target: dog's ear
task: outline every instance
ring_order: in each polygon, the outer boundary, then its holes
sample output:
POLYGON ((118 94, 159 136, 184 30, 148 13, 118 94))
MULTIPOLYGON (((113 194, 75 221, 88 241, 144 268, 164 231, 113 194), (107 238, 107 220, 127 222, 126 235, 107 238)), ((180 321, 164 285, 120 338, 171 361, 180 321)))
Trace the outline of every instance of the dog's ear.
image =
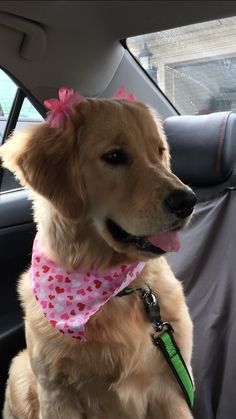
POLYGON ((47 124, 41 124, 35 127, 29 129, 25 132, 14 133, 11 137, 0 149, 0 155, 3 166, 14 172, 16 176, 24 186, 28 186, 39 194, 48 199, 59 212, 66 217, 75 219, 79 214, 83 199, 83 193, 80 178, 79 180, 78 155, 79 141, 78 136, 79 126, 78 119, 73 121, 68 121, 65 128, 60 130, 54 128, 50 128, 47 124))
POLYGON ((142 103, 142 106, 145 106, 146 109, 148 109, 152 117, 155 122, 157 130, 159 137, 160 138, 162 143, 160 149, 165 150, 165 152, 163 155, 163 161, 165 165, 168 170, 171 170, 171 160, 168 142, 167 139, 164 129, 163 124, 159 116, 154 109, 150 106, 142 103))

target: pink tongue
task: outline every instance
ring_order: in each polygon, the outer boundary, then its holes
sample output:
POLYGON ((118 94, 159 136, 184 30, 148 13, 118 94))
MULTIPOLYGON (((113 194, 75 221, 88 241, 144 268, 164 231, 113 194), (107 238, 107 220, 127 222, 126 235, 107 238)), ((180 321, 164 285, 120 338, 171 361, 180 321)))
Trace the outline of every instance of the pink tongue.
POLYGON ((167 252, 176 252, 179 250, 180 246, 179 236, 177 232, 178 231, 170 231, 165 233, 154 235, 148 236, 147 238, 150 243, 156 247, 158 247, 163 250, 167 252))

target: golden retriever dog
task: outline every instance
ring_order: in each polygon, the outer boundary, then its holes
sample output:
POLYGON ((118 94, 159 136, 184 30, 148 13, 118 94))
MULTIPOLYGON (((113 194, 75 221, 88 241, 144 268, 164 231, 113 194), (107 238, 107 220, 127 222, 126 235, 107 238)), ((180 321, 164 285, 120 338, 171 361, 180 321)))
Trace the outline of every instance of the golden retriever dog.
POLYGON ((192 415, 181 390, 163 355, 150 338, 155 328, 149 320, 138 290, 150 287, 158 298, 162 319, 171 323, 175 338, 186 364, 191 372, 192 325, 181 284, 174 276, 164 256, 165 251, 177 250, 178 232, 188 222, 195 203, 195 194, 171 172, 168 145, 160 122, 151 109, 144 103, 118 99, 105 100, 85 99, 78 103, 62 128, 56 128, 44 123, 12 136, 1 148, 0 155, 4 166, 11 170, 30 191, 33 199, 34 217, 38 228, 37 241, 42 253, 56 266, 68 271, 68 275, 79 269, 82 273, 95 270, 98 274, 130 264, 145 263, 129 287, 138 291, 123 296, 112 295, 85 323, 85 339, 76 339, 58 330, 44 314, 32 290, 29 271, 22 276, 19 283, 19 293, 24 311, 27 348, 13 359, 10 369, 3 415, 4 419, 191 419, 192 415))

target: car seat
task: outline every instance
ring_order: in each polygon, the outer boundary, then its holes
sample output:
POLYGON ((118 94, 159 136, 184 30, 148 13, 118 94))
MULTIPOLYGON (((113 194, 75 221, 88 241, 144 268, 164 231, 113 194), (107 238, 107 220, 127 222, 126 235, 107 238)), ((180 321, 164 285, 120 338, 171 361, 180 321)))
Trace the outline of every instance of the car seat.
POLYGON ((181 248, 179 252, 168 256, 168 260, 175 274, 183 283, 194 327, 193 369, 196 388, 196 397, 194 409, 194 419, 232 419, 236 417, 236 399, 235 395, 236 377, 236 253, 235 248, 236 226, 235 220, 236 210, 236 115, 232 112, 221 112, 212 114, 197 116, 179 116, 167 118, 163 124, 169 141, 172 158, 172 168, 175 174, 184 182, 191 186, 197 195, 198 201, 190 224, 180 233, 181 243, 181 248))

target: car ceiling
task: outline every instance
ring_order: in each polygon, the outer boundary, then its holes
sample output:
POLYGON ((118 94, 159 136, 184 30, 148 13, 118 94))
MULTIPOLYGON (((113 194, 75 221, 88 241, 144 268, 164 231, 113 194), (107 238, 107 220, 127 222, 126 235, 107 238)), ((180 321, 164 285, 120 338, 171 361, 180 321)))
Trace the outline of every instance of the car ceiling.
POLYGON ((231 16, 236 14, 236 1, 106 1, 0 1, 0 35, 5 47, 1 49, 1 60, 0 65, 13 75, 35 96, 41 101, 61 85, 69 85, 79 90, 82 94, 95 96, 102 93, 110 83, 118 68, 124 52, 118 40, 131 36, 170 28, 207 20, 231 16), (30 39, 26 36, 27 24, 32 26, 32 35, 30 39), (13 19, 13 23, 8 24, 8 19, 13 19), (14 18, 18 19, 15 26, 14 18))

